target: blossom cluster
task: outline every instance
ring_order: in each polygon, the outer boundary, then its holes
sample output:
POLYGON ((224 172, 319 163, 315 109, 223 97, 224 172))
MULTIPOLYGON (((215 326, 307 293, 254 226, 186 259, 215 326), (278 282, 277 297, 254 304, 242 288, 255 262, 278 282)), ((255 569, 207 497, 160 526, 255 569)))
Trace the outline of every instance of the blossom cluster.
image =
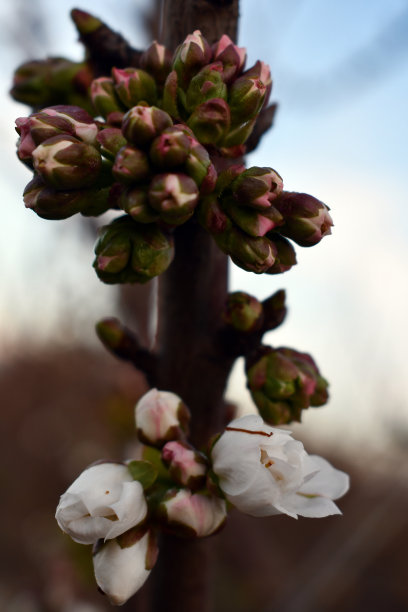
POLYGON ((56 518, 61 529, 80 544, 93 544, 93 563, 97 584, 114 605, 121 605, 144 584, 158 557, 158 535, 160 531, 186 537, 206 537, 220 530, 227 518, 227 501, 241 511, 254 516, 267 516, 281 513, 291 516, 321 517, 341 513, 333 500, 342 496, 348 489, 348 477, 320 457, 308 455, 300 442, 293 439, 290 432, 268 426, 260 416, 252 415, 233 420, 206 453, 200 452, 188 442, 189 410, 175 393, 152 389, 140 399, 135 408, 136 429, 141 444, 141 459, 122 462, 99 462, 86 469, 62 495, 56 513, 56 518))
MULTIPOLYGON (((73 66, 71 75, 64 62, 48 67, 70 78, 79 74, 88 85, 87 104, 49 106, 15 122, 20 137, 17 150, 20 160, 33 170, 34 176, 24 191, 24 204, 45 219, 63 219, 75 214, 97 216, 110 209, 121 212, 122 216, 102 228, 95 252, 94 268, 101 280, 108 283, 145 282, 165 271, 173 259, 173 234, 177 227, 189 221, 198 222, 212 235, 218 247, 243 269, 257 273, 277 274, 289 270, 297 261, 292 241, 302 246, 313 246, 331 231, 332 221, 326 205, 310 195, 283 191, 283 179, 273 168, 248 168, 237 162, 245 152, 245 145, 269 99, 272 83, 269 67, 261 61, 245 70, 246 52, 224 35, 213 46, 197 29, 172 53, 156 41, 141 55, 138 67, 112 68, 110 75, 91 80, 83 65, 73 66)), ((36 65, 43 78, 46 65, 33 62, 24 73, 23 66, 17 71, 15 90, 24 89, 24 74, 32 85, 36 65)))

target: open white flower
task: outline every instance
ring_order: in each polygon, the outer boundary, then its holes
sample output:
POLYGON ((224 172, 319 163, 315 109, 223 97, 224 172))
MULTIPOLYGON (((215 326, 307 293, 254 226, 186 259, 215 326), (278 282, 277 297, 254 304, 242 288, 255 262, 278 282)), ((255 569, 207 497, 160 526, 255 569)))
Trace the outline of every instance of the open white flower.
POLYGON ((295 518, 299 515, 309 517, 321 517, 342 513, 333 501, 346 493, 349 487, 349 479, 348 475, 332 467, 330 463, 321 457, 307 454, 301 442, 294 440, 288 431, 271 427, 264 423, 259 415, 248 415, 231 422, 212 449, 213 470, 219 478, 219 485, 231 503, 243 512, 255 516, 264 516, 283 513, 295 518))
POLYGON ((134 539, 129 531, 128 542, 122 542, 120 538, 107 542, 98 548, 94 554, 93 559, 95 578, 99 588, 107 595, 112 605, 122 605, 133 595, 138 591, 147 579, 156 560, 157 552, 155 545, 152 541, 150 532, 143 532, 134 539))
POLYGON ((134 480, 126 466, 118 463, 102 463, 90 467, 81 474, 61 497, 56 513, 56 519, 61 529, 75 541, 82 544, 93 544, 99 539, 113 539, 143 521, 147 513, 147 507, 141 483, 134 480))

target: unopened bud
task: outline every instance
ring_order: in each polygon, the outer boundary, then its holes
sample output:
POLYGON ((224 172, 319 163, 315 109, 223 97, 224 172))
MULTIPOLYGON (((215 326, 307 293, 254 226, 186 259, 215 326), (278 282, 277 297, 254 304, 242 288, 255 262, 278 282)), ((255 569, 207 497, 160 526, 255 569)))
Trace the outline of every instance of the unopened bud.
POLYGON ((170 392, 152 389, 140 399, 135 408, 135 416, 137 433, 141 441, 147 444, 155 446, 162 447, 166 442, 179 439, 183 439, 188 433, 188 425, 190 418, 190 412, 179 396, 170 392))
POLYGON ((262 305, 255 297, 243 292, 235 292, 228 295, 226 306, 223 315, 224 321, 238 331, 246 332, 250 332, 259 328, 263 318, 263 309, 262 305))
POLYGON ((235 227, 233 227, 224 234, 213 235, 220 248, 231 257, 232 261, 238 266, 245 270, 259 274, 267 271, 274 263, 276 250, 272 242, 267 237, 251 237, 235 227))
POLYGON ((212 192, 215 187, 217 179, 217 173, 214 166, 211 161, 208 151, 193 137, 190 142, 191 148, 184 164, 184 168, 189 176, 194 179, 202 194, 207 194, 212 192))
POLYGON ((185 174, 179 173, 167 173, 154 176, 149 188, 148 194, 150 206, 159 212, 162 220, 167 223, 177 225, 185 222, 193 213, 199 198, 199 192, 195 181, 185 174))
POLYGON ((112 168, 112 172, 116 179, 123 183, 128 184, 145 179, 150 173, 149 162, 146 154, 142 151, 130 145, 125 145, 120 149, 116 155, 114 164, 112 168))
POLYGON ((180 114, 178 106, 178 77, 177 73, 174 69, 168 76, 165 82, 163 91, 162 108, 174 118, 178 118, 180 114))
POLYGON ((220 234, 221 241, 225 235, 226 237, 232 226, 232 222, 221 208, 217 198, 215 195, 211 194, 211 195, 202 199, 199 206, 198 213, 199 222, 208 232, 214 235, 220 234))
POLYGON ((229 102, 231 113, 231 122, 233 126, 239 125, 246 121, 255 117, 259 112, 264 102, 266 93, 266 87, 262 81, 258 78, 251 78, 245 75, 241 75, 231 86, 229 93, 229 102))
POLYGON ((238 157, 243 155, 245 151, 241 151, 240 146, 244 144, 251 134, 257 119, 252 119, 237 126, 229 130, 228 134, 227 134, 222 142, 222 147, 223 149, 227 148, 232 149, 233 154, 230 155, 230 157, 238 157), (235 148, 238 148, 236 153, 235 148))
POLYGON ((155 225, 141 226, 134 222, 128 215, 115 220, 111 224, 101 228, 101 235, 95 247, 96 258, 93 265, 99 278, 105 283, 145 283, 165 271, 172 261, 174 254, 173 242, 155 225))
POLYGON ((122 128, 123 133, 127 140, 138 146, 144 146, 148 144, 165 129, 171 127, 173 124, 171 117, 165 111, 153 106, 148 106, 138 105, 131 108, 125 115, 123 119, 122 128))
POLYGON ((165 46, 160 44, 155 40, 142 54, 140 58, 140 64, 141 68, 151 74, 159 85, 163 85, 171 69, 172 58, 172 54, 165 46))
POLYGON ((237 176, 231 185, 231 190, 238 204, 256 209, 262 211, 271 207, 271 203, 281 194, 283 187, 283 181, 279 174, 271 168, 265 167, 251 167, 237 176))
POLYGON ((287 192, 283 192, 279 198, 274 203, 284 218, 284 224, 280 230, 282 234, 291 239, 301 246, 307 247, 315 245, 325 236, 331 234, 331 229, 333 222, 329 212, 329 208, 322 202, 312 196, 303 193, 287 192))
POLYGON ((223 80, 222 72, 223 67, 220 61, 216 63, 210 64, 201 69, 199 73, 192 78, 188 87, 186 95, 186 108, 190 113, 198 106, 204 102, 213 98, 227 99, 227 87, 223 80))
POLYGON ((230 110, 226 101, 220 98, 214 98, 203 103, 194 110, 187 123, 194 133, 199 141, 203 144, 216 144, 222 141, 224 137, 228 132, 230 125, 230 110))
POLYGON ((286 239, 275 232, 271 232, 268 237, 274 244, 276 248, 276 258, 272 267, 267 270, 267 274, 279 274, 287 271, 293 267, 297 262, 295 250, 291 243, 286 239))
POLYGON ((97 141, 100 146, 100 150, 101 154, 113 161, 121 148, 125 146, 127 142, 119 128, 109 127, 100 131, 97 137, 97 141))
POLYGON ((74 189, 91 186, 98 177, 102 162, 100 154, 93 146, 80 141, 69 135, 53 136, 39 145, 32 153, 34 167, 46 183, 57 189, 74 189))
POLYGON ((90 96, 97 113, 106 119, 111 112, 122 112, 124 108, 116 93, 113 79, 109 77, 100 77, 93 80, 90 89, 90 96))
POLYGON ((200 31, 196 30, 192 34, 188 35, 182 44, 175 51, 173 62, 173 68, 177 73, 183 84, 187 83, 193 74, 197 72, 202 67, 209 63, 211 59, 212 53, 210 45, 200 31))
POLYGON ((220 529, 225 522, 227 514, 225 501, 219 497, 197 493, 193 493, 187 489, 175 489, 168 492, 158 508, 159 515, 174 533, 188 537, 205 537, 214 533, 220 529))
POLYGON ((177 441, 171 441, 166 443, 162 450, 162 459, 169 471, 171 477, 178 485, 187 487, 191 490, 196 490, 202 488, 205 484, 208 466, 205 456, 198 452, 190 445, 185 442, 177 441))
POLYGON ((153 142, 150 148, 149 154, 152 161, 158 168, 164 168, 172 169, 183 164, 186 160, 190 151, 190 139, 182 127, 176 126, 166 128, 153 142))
POLYGON ((240 73, 244 66, 246 59, 246 49, 238 47, 228 36, 224 34, 217 43, 212 46, 213 51, 214 61, 222 62, 223 66, 223 76, 224 82, 229 83, 240 73))
POLYGON ((238 226, 242 230, 247 234, 254 237, 263 236, 284 222, 282 216, 274 206, 271 206, 267 209, 260 211, 241 206, 237 206, 234 200, 230 199, 225 203, 225 207, 229 215, 238 226))
POLYGON ((161 218, 158 212, 151 208, 148 199, 147 189, 142 187, 133 187, 122 193, 119 203, 121 208, 127 213, 136 221, 140 223, 152 223, 157 221, 161 218))
POLYGON ((143 70, 134 68, 118 69, 113 67, 112 74, 115 84, 115 89, 120 99, 127 108, 130 108, 137 105, 142 101, 151 104, 155 104, 157 97, 157 93, 155 81, 148 73, 143 70))

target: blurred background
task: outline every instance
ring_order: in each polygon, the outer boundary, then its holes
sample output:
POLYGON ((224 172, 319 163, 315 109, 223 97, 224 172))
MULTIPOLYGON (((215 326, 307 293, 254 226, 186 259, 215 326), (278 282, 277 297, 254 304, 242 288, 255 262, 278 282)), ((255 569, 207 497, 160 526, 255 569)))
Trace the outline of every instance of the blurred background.
MULTIPOLYGON (((283 325, 265 338, 273 346, 289 346, 312 354, 331 385, 331 400, 325 408, 307 410, 303 423, 292 428, 309 451, 321 454, 352 475, 352 491, 339 503, 345 515, 316 521, 279 518, 256 520, 234 514, 220 537, 215 575, 216 611, 259 612, 406 611, 408 607, 406 582, 408 417, 408 380, 405 354, 408 337, 407 239, 408 228, 407 195, 408 9, 405 0, 345 0, 340 3, 321 0, 241 0, 240 45, 248 48, 248 66, 260 59, 270 64, 274 81, 272 100, 279 104, 275 125, 247 161, 248 165, 273 166, 283 177, 286 189, 310 193, 329 204, 335 224, 333 235, 312 249, 297 248, 298 266, 283 276, 261 277, 231 266, 231 290, 244 290, 262 299, 281 288, 286 288, 289 314, 283 325)), ((84 56, 69 16, 71 2, 15 0, 0 6, 2 24, 1 51, 0 182, 4 212, 0 229, 0 391, 3 407, 0 480, 2 491, 0 608, 11 612, 99 612, 110 608, 94 587, 89 548, 75 545, 57 529, 53 516, 58 497, 86 465, 99 458, 119 458, 133 441, 133 405, 145 389, 144 377, 106 353, 95 338, 94 324, 101 317, 115 315, 131 326, 134 322, 129 296, 99 282, 92 269, 94 229, 76 216, 63 222, 46 222, 24 208, 21 194, 31 175, 15 157, 14 118, 27 115, 28 109, 7 97, 15 66, 29 59, 62 56, 79 61, 84 56)), ((141 49, 157 34, 158 22, 154 1, 132 0, 95 2, 83 0, 79 7, 94 13, 141 49)), ((243 374, 243 364, 238 361, 230 380, 228 396, 244 413, 253 410, 243 374)))

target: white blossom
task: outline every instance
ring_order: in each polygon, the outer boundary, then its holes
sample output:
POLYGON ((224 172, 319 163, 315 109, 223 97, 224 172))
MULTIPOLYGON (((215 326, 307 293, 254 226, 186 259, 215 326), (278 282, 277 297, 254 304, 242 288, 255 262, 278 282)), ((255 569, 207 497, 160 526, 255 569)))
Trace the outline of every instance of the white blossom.
POLYGON ((107 541, 94 555, 93 560, 95 578, 97 583, 100 588, 107 596, 113 605, 122 605, 133 595, 140 589, 150 574, 150 569, 147 569, 148 561, 147 562, 149 547, 149 531, 134 543, 129 546, 122 547, 116 539, 107 541))
POLYGON ((231 422, 212 449, 213 470, 219 479, 219 485, 230 502, 243 512, 255 516, 264 516, 283 513, 295 518, 299 515, 307 517, 321 517, 342 513, 333 501, 346 493, 349 487, 349 479, 348 475, 332 467, 330 463, 321 457, 307 454, 302 443, 293 439, 289 431, 268 426, 259 415, 248 415, 231 422))
POLYGON ((100 539, 113 539, 143 521, 147 513, 147 505, 144 497, 142 485, 133 479, 128 469, 125 465, 117 463, 102 463, 90 467, 81 474, 61 497, 56 513, 56 519, 61 529, 75 541, 82 544, 91 544, 100 539))
POLYGON ((167 441, 176 439, 182 436, 187 427, 189 416, 188 410, 179 396, 171 392, 152 389, 138 401, 135 410, 135 416, 136 426, 140 439, 146 443, 161 446, 167 441))

